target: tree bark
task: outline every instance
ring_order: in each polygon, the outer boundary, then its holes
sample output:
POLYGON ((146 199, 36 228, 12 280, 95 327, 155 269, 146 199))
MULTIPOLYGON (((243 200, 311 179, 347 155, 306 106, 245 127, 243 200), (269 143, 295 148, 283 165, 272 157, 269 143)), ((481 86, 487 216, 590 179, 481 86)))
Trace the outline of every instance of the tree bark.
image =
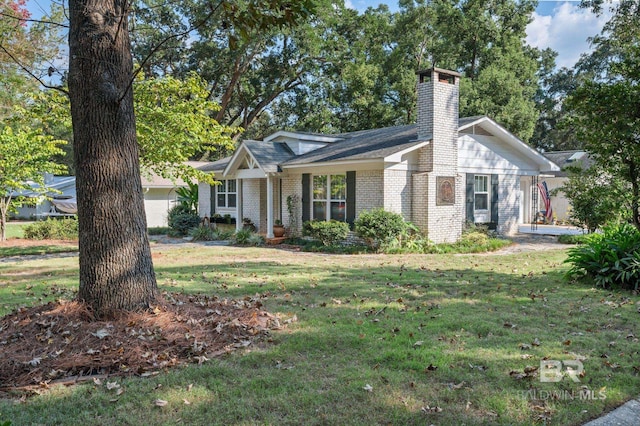
POLYGON ((120 310, 147 309, 157 296, 157 287, 147 235, 143 193, 141 184, 131 82, 133 69, 127 22, 129 3, 125 0, 69 0, 70 19, 69 46, 70 50, 69 89, 74 138, 74 162, 77 172, 76 177, 79 229, 79 262, 80 268, 79 299, 87 303, 98 317, 108 316, 120 310))

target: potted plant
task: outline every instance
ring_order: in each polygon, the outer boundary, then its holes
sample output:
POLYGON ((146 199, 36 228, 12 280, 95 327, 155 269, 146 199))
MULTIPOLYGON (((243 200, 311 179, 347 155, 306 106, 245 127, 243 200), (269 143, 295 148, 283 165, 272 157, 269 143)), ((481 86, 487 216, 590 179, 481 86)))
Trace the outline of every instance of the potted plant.
POLYGON ((274 237, 278 238, 283 237, 285 233, 285 229, 284 226, 280 220, 275 220, 273 228, 273 231, 274 237))
POLYGON ((243 218, 243 229, 246 229, 252 232, 256 232, 256 227, 255 225, 250 218, 245 218, 247 217, 243 218))

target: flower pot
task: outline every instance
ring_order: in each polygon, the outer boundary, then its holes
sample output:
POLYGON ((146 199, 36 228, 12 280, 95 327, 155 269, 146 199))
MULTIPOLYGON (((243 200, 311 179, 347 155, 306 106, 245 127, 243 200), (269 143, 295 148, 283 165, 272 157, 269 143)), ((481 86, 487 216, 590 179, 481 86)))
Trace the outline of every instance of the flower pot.
POLYGON ((273 233, 275 238, 283 237, 285 233, 285 229, 283 225, 274 225, 273 228, 273 233))

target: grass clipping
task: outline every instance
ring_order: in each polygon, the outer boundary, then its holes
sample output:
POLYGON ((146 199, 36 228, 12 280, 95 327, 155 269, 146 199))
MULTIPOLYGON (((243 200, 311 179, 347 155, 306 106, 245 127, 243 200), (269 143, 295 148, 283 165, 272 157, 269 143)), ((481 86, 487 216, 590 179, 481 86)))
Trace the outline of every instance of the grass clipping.
POLYGON ((109 321, 96 321, 81 303, 61 301, 31 308, 22 308, 2 318, 0 324, 0 350, 5 360, 0 365, 0 390, 6 391, 47 387, 56 383, 71 384, 96 377, 137 375, 145 377, 154 375, 165 369, 187 363, 203 363, 216 356, 251 345, 255 339, 268 335, 270 330, 282 328, 278 318, 261 309, 261 301, 250 298, 243 300, 220 300, 214 296, 171 294, 165 293, 159 305, 151 312, 124 313, 109 321))

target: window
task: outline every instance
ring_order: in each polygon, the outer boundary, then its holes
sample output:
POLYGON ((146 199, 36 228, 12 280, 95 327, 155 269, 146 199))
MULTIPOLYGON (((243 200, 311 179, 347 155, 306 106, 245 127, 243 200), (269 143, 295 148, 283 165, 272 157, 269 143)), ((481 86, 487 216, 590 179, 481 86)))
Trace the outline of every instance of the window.
POLYGON ((313 198, 313 220, 331 220, 346 221, 346 175, 318 175, 313 177, 312 200, 313 198))
POLYGON ((475 175, 474 178, 474 208, 477 212, 477 210, 489 210, 489 177, 486 175, 475 175))
POLYGON ((217 196, 217 207, 222 208, 236 208, 236 180, 222 180, 220 185, 216 186, 217 196))

